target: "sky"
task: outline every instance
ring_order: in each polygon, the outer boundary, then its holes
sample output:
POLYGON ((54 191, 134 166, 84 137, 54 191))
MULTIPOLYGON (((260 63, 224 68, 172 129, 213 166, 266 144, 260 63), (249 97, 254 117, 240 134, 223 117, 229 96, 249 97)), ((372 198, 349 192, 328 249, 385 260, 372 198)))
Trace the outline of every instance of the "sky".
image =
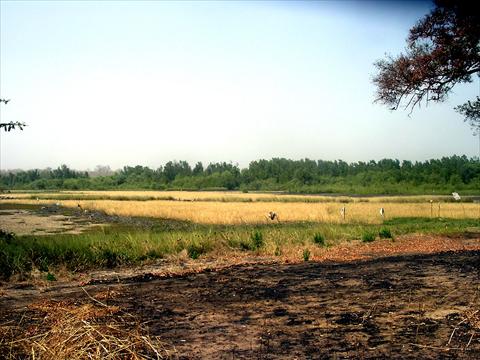
POLYGON ((392 158, 419 161, 453 155, 478 156, 478 141, 453 107, 479 94, 479 81, 456 87, 445 103, 428 105, 414 111, 389 111, 387 107, 374 103, 375 89, 371 81, 375 73, 374 62, 388 54, 396 55, 403 51, 408 30, 434 7, 430 2, 323 1, 319 2, 255 1, 207 2, 169 1, 0 1, 0 98, 12 99, 7 105, 0 104, 1 121, 21 121, 28 124, 26 130, 0 134, 1 170, 55 167, 64 164, 79 170, 93 169, 97 165, 108 165, 115 169, 128 165, 141 165, 157 168, 171 160, 186 160, 191 164, 227 161, 246 167, 250 161, 275 157, 333 160, 338 159, 350 162, 392 158))

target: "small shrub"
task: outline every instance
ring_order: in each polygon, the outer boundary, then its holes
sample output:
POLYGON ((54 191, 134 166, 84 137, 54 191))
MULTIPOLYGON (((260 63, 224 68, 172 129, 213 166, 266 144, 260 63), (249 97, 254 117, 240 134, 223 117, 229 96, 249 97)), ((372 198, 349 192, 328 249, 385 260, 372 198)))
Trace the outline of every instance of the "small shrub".
POLYGON ((115 252, 110 250, 111 249, 105 249, 104 251, 103 249, 102 257, 104 265, 108 268, 113 268, 120 265, 122 261, 121 256, 115 252))
POLYGON ((310 255, 311 254, 309 249, 307 247, 305 250, 304 248, 303 255, 303 260, 305 261, 309 261, 310 255))
POLYGON ((195 243, 192 243, 187 246, 187 252, 189 257, 195 260, 196 259, 198 259, 201 254, 205 252, 205 251, 204 247, 200 245, 195 243))
POLYGON ((373 242, 375 239, 375 234, 371 232, 365 232, 362 236, 362 241, 367 243, 368 242, 373 242))
POLYGON ((264 244, 263 236, 261 232, 259 231, 255 231, 251 236, 252 246, 253 250, 255 250, 261 248, 264 244))
POLYGON ((323 235, 318 233, 316 233, 315 235, 314 233, 313 241, 314 243, 321 246, 325 246, 325 239, 323 235))
POLYGON ((46 277, 46 280, 49 281, 55 281, 57 280, 54 274, 53 274, 49 272, 48 273, 46 277))
POLYGON ((380 239, 381 238, 388 238, 392 239, 393 237, 390 230, 387 228, 381 228, 379 232, 380 239))

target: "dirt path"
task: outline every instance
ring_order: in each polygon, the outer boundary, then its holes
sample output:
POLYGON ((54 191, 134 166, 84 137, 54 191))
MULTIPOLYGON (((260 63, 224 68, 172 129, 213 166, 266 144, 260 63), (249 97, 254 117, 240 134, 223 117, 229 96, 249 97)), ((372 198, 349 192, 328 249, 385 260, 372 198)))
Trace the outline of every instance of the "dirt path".
MULTIPOLYGON (((116 306, 138 317, 152 336, 158 336, 175 351, 175 357, 184 358, 351 358, 480 358, 480 250, 470 250, 435 254, 407 255, 337 264, 318 263, 245 265, 214 271, 164 278, 145 276, 114 284, 88 285, 85 289, 109 306, 116 306)), ((44 298, 67 301, 80 305, 92 301, 81 288, 44 294, 44 298)), ((25 313, 24 307, 13 310, 0 300, 0 318, 6 321, 18 319, 25 313)))

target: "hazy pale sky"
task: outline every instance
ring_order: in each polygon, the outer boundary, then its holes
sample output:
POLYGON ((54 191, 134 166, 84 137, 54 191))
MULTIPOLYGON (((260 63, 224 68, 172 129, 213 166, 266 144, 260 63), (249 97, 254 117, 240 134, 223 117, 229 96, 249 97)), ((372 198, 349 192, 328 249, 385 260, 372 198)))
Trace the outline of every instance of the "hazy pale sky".
POLYGON ((478 143, 469 128, 452 108, 479 93, 479 81, 455 89, 447 102, 417 109, 409 118, 408 111, 391 112, 385 107, 373 103, 375 92, 371 79, 375 71, 373 62, 388 53, 395 55, 404 49, 408 29, 434 6, 428 2, 278 2, 240 1, 236 2, 84 1, 1 1, 0 28, 0 97, 12 99, 8 106, 1 105, 1 121, 23 121, 29 125, 25 130, 1 134, 1 169, 55 167, 63 163, 77 169, 91 169, 100 164, 118 168, 124 165, 145 165, 155 168, 170 160, 238 162, 242 167, 256 159, 278 157, 355 161, 388 158, 422 160, 457 154, 478 155, 478 143))

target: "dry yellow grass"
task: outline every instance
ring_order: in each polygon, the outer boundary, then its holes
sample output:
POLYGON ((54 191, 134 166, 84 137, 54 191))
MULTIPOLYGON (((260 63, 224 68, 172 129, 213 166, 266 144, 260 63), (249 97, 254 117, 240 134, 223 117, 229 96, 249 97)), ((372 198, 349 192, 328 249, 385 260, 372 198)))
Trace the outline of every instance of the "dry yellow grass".
POLYGON ((447 196, 415 195, 409 196, 364 196, 360 197, 290 194, 286 194, 278 192, 262 193, 251 192, 245 193, 238 191, 62 191, 58 192, 15 192, 3 195, 0 195, 0 200, 7 198, 12 199, 25 199, 38 197, 44 199, 49 197, 68 196, 90 197, 123 198, 131 198, 132 200, 145 199, 151 199, 164 200, 168 198, 181 201, 206 201, 245 202, 249 201, 288 202, 332 202, 341 203, 364 202, 384 203, 387 202, 428 202, 430 199, 436 202, 451 197, 447 196))
POLYGON ((100 301, 92 298, 96 303, 78 304, 74 301, 55 301, 47 300, 32 304, 22 320, 26 324, 0 324, 0 331, 0 357, 7 359, 29 358, 36 359, 71 359, 75 360, 92 359, 128 359, 137 360, 170 358, 173 352, 167 351, 158 337, 149 336, 147 329, 134 316, 124 312, 116 306, 107 306, 100 301))
MULTIPOLYGON (((468 218, 478 218, 480 214, 480 205, 473 203, 434 203, 432 207, 430 203, 402 203, 376 202, 360 202, 345 204, 340 204, 336 202, 311 203, 299 202, 253 202, 169 201, 161 200, 143 201, 89 200, 66 200, 60 201, 63 206, 75 207, 79 204, 85 209, 104 211, 108 214, 124 216, 137 216, 186 220, 198 223, 222 224, 262 223, 267 221, 266 214, 270 211, 275 211, 282 222, 310 221, 315 222, 338 223, 359 223, 374 224, 383 222, 379 210, 381 206, 385 209, 385 218, 402 217, 429 217, 468 218), (340 210, 342 206, 346 206, 346 220, 341 217, 340 210)), ((3 203, 22 203, 37 204, 36 200, 18 200, 2 200, 3 203)), ((42 200, 41 203, 54 203, 59 201, 51 200, 42 200)))

